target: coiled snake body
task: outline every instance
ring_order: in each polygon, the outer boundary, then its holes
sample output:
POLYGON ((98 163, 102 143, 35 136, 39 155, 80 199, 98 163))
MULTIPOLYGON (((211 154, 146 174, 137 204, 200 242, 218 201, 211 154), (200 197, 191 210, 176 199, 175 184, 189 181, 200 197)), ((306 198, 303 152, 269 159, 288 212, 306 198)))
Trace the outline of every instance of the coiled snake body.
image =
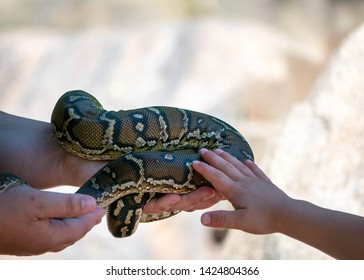
POLYGON ((144 206, 152 197, 170 193, 184 194, 204 185, 212 185, 191 168, 191 162, 199 158, 198 150, 202 148, 212 149, 221 148, 243 161, 247 159, 253 160, 253 153, 245 138, 235 129, 223 121, 212 116, 193 111, 170 107, 150 107, 118 112, 104 110, 100 103, 91 95, 83 91, 77 90, 65 93, 58 101, 52 114, 51 121, 54 125, 54 132, 58 140, 66 150, 80 157, 92 160, 113 160, 88 180, 77 192, 93 196, 100 207, 107 207, 107 219, 109 231, 116 237, 127 237, 134 233, 140 220, 146 222, 166 218, 178 212, 164 213, 157 215, 143 215, 142 210, 144 206))

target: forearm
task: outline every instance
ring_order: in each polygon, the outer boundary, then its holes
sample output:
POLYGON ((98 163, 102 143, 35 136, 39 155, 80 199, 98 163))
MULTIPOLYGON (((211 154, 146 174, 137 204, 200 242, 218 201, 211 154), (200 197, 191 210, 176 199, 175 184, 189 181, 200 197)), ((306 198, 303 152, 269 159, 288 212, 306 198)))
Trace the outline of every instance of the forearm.
POLYGON ((0 112, 0 173, 8 172, 20 177, 33 186, 40 187, 47 187, 52 184, 54 173, 48 171, 58 163, 56 162, 51 163, 48 159, 52 158, 56 159, 55 153, 57 153, 57 149, 49 149, 49 147, 58 145, 52 134, 52 127, 50 123, 43 122, 15 116, 0 112))
POLYGON ((362 217, 328 209, 322 208, 305 201, 291 199, 288 203, 288 205, 284 212, 280 213, 281 217, 277 223, 278 231, 286 235, 310 245, 335 258, 340 259, 364 259, 364 218, 362 217))

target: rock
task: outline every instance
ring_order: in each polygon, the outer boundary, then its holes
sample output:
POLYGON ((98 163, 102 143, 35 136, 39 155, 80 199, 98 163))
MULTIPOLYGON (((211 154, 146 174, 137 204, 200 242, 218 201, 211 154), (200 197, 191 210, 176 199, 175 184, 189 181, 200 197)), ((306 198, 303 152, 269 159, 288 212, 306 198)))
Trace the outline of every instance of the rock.
POLYGON ((249 134, 245 127, 252 132, 251 141, 259 143, 256 149, 258 159, 263 152, 266 134, 261 132, 266 131, 267 125, 285 115, 291 105, 305 97, 320 64, 320 57, 315 56, 315 52, 296 43, 280 32, 268 26, 252 22, 237 22, 204 21, 155 26, 147 28, 109 29, 78 31, 62 34, 58 34, 48 30, 38 31, 29 30, 14 32, 1 32, 0 37, 0 81, 1 95, 0 108, 7 111, 48 121, 54 104, 60 94, 71 89, 80 88, 95 94, 106 108, 118 110, 154 105, 165 105, 183 107, 216 115, 238 127, 245 134, 249 134), (251 126, 247 121, 258 121, 251 126))
MULTIPOLYGON (((359 215, 364 215, 364 143, 363 139, 364 131, 364 117, 363 113, 364 103, 364 25, 362 25, 346 39, 334 54, 326 68, 313 88, 307 101, 295 106, 288 115, 280 131, 272 137, 272 144, 265 157, 263 167, 273 182, 294 198, 307 200, 324 207, 348 212, 359 215)), ((266 258, 283 259, 325 259, 329 257, 315 249, 293 239, 277 234, 269 236, 248 236, 239 232, 232 232, 227 241, 224 254, 226 258, 255 258, 262 259, 266 258)))

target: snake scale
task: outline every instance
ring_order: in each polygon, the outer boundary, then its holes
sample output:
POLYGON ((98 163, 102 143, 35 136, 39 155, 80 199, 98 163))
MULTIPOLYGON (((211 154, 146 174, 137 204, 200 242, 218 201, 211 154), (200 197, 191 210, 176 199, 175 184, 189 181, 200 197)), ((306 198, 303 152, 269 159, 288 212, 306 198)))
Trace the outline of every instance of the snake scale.
POLYGON ((67 151, 80 157, 92 160, 110 160, 108 164, 91 177, 76 193, 86 194, 95 198, 98 206, 107 208, 107 222, 109 230, 114 237, 126 237, 132 235, 137 228, 139 222, 149 222, 169 217, 179 212, 165 212, 158 215, 146 215, 142 213, 143 207, 151 198, 171 193, 186 194, 201 186, 212 186, 199 173, 195 172, 191 166, 192 161, 197 159, 201 160, 198 152, 201 148, 214 149, 218 148, 223 149, 233 155, 241 161, 254 159, 253 153, 246 139, 235 129, 225 122, 210 115, 174 107, 159 106, 142 108, 123 111, 108 111, 103 108, 96 98, 82 90, 73 90, 65 93, 57 102, 52 114, 51 121, 54 126, 54 133, 59 142, 67 151))

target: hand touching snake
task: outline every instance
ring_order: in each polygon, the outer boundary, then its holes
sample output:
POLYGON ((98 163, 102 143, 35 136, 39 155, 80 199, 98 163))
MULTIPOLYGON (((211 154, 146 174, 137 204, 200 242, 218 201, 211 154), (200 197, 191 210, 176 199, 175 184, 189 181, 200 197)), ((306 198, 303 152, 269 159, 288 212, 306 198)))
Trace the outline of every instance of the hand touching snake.
MULTIPOLYGON (((143 206, 152 198, 171 193, 182 194, 188 193, 201 186, 211 185, 199 173, 195 172, 191 166, 192 161, 200 158, 198 152, 201 148, 214 149, 218 148, 223 149, 242 161, 249 159, 253 160, 253 154, 249 145, 243 136, 231 126, 221 120, 209 115, 173 107, 150 107, 118 112, 104 110, 98 101, 92 96, 84 91, 77 90, 65 93, 59 100, 54 109, 51 120, 54 126, 54 132, 60 144, 69 152, 83 158, 91 160, 110 160, 110 163, 100 170, 85 183, 77 192, 93 196, 96 200, 99 206, 107 208, 107 216, 109 231, 116 237, 127 237, 134 233, 140 221, 145 222, 157 220, 172 216, 178 212, 166 212, 159 215, 142 215, 143 206)), ((10 185, 19 184, 18 178, 10 175, 0 175, 0 190, 10 185)))

